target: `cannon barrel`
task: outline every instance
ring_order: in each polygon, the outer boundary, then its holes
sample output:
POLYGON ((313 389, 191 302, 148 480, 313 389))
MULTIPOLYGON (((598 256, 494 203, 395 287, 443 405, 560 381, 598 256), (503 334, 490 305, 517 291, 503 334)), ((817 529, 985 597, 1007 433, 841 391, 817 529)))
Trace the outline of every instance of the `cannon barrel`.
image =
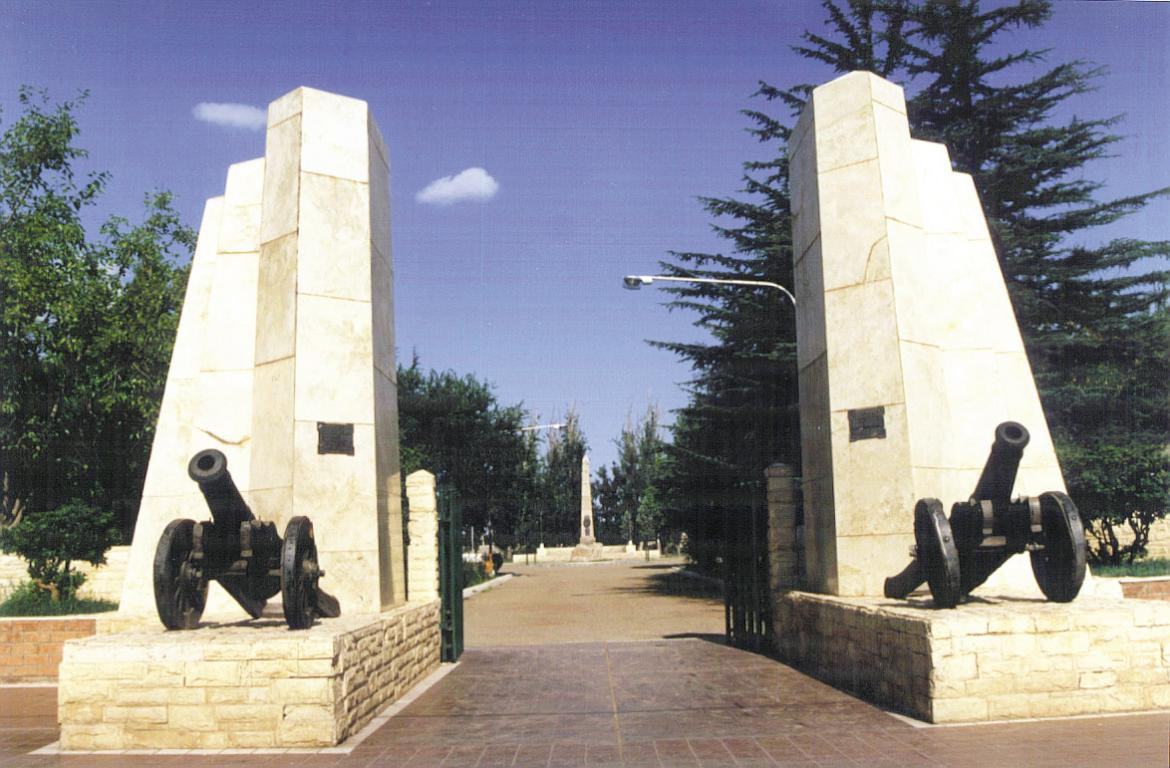
POLYGON ((1021 424, 1008 420, 998 425, 995 430, 995 438, 989 455, 977 485, 972 495, 972 500, 990 500, 994 502, 1008 502, 1010 498, 1023 452, 1030 439, 1029 431, 1021 424))
POLYGON ((188 467, 188 476, 198 484, 212 515, 215 524, 228 531, 238 531, 241 523, 256 519, 241 496, 228 471, 226 456, 218 449, 206 449, 195 454, 190 461, 188 467))

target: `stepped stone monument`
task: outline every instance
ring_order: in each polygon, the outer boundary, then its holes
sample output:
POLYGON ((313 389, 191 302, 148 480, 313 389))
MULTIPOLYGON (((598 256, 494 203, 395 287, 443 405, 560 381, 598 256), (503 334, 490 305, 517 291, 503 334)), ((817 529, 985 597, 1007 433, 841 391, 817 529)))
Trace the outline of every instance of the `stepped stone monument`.
MULTIPOLYGON (((952 171, 946 146, 911 139, 900 87, 879 78, 856 72, 820 88, 798 122, 789 144, 793 214, 803 471, 805 487, 805 555, 810 589, 838 595, 881 595, 883 577, 900 570, 913 539, 909 514, 919 498, 966 499, 979 480, 995 425, 1010 419, 1024 424, 1032 435, 1015 483, 1020 495, 1065 488, 1003 279, 971 177, 952 171)), ((1024 585, 1032 579, 1024 564, 1024 585)))
POLYGON ((1170 639, 1170 606, 1128 603, 1095 595, 1088 584, 1073 604, 1043 603, 1025 556, 1016 556, 992 575, 971 602, 949 611, 934 610, 929 595, 909 601, 882 598, 884 579, 903 570, 914 535, 914 510, 917 499, 967 500, 979 481, 996 426, 1011 420, 1032 434, 1014 483, 1016 496, 1064 490, 1063 479, 976 190, 969 175, 953 172, 946 146, 911 139, 902 88, 867 72, 853 72, 815 89, 789 140, 804 498, 802 592, 776 590, 774 604, 778 651, 787 659, 836 684, 932 722, 1131 710, 1170 705, 1170 662, 1160 651, 1170 639), (1118 636, 1131 638, 1130 650, 1119 652, 1118 636))
MULTIPOLYGON (((265 157, 230 166, 224 195, 206 204, 162 404, 118 615, 102 624, 108 634, 67 646, 60 672, 61 744, 66 749, 278 747, 334 744, 364 724, 382 703, 397 697, 438 664, 438 602, 429 586, 407 603, 401 508, 387 149, 365 101, 300 87, 269 105, 265 157), (292 633, 279 621, 242 622, 248 615, 213 582, 200 629, 164 632, 156 613, 151 566, 163 527, 173 519, 207 520, 207 504, 186 470, 192 455, 208 447, 222 451, 241 495, 257 518, 284 526, 294 516, 312 517, 323 587, 341 603, 341 616, 292 633), (254 702, 247 717, 231 706, 254 702)), ((412 573, 436 569, 433 539, 411 557, 412 573)))
MULTIPOLYGON (((347 612, 372 613, 404 600, 389 218, 388 163, 384 144, 364 102, 309 89, 299 89, 271 104, 265 158, 231 166, 224 197, 207 202, 148 472, 119 613, 122 618, 151 620, 155 614, 150 565, 161 529, 173 518, 207 518, 205 503, 186 473, 186 461, 204 447, 223 450, 236 483, 257 517, 283 525, 294 515, 311 515, 327 586, 347 612), (349 451, 321 450, 321 424, 348 435, 349 451)), ((213 585, 207 617, 245 615, 213 585)))

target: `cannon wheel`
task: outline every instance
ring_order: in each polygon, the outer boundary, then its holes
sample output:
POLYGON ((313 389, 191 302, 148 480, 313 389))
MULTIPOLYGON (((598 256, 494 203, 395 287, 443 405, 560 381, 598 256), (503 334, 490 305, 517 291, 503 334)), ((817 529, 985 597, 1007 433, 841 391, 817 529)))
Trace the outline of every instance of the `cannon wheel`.
POLYGON ((1070 602, 1076 597, 1083 583, 1086 571, 1086 547, 1083 525, 1074 503, 1066 494, 1058 492, 1048 492, 1040 495, 1042 536, 1043 548, 1030 552, 1032 568, 1039 587, 1048 599, 1055 602, 1070 602))
POLYGON ((319 571, 312 523, 308 517, 296 516, 290 520, 285 530, 281 561, 281 588, 284 614, 288 626, 293 629, 309 629, 316 617, 316 596, 319 571))
POLYGON ((192 549, 194 521, 187 519, 178 519, 169 523, 160 537, 153 564, 154 593, 157 611, 161 621, 169 630, 182 629, 194 629, 198 624, 206 604, 208 589, 208 581, 201 579, 195 586, 191 583, 194 579, 189 576, 187 560, 192 549))
POLYGON ((914 525, 917 559, 929 586, 936 608, 955 608, 961 596, 959 558, 949 521, 946 517, 942 503, 938 499, 929 498, 919 500, 915 507, 914 525))

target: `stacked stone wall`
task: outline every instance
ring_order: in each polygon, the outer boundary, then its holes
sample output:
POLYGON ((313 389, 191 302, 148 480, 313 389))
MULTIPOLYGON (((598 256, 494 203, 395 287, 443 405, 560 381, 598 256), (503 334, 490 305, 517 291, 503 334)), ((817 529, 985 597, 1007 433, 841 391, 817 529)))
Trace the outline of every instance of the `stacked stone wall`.
POLYGON ((799 502, 793 470, 789 465, 773 464, 765 470, 767 508, 769 516, 768 526, 770 583, 773 592, 795 588, 800 585, 799 543, 797 532, 797 511, 799 502))
POLYGON ((377 615, 330 620, 303 632, 289 632, 282 623, 246 624, 181 632, 151 632, 98 636, 67 642, 60 670, 58 701, 63 750, 276 748, 330 746, 342 742, 439 665, 438 601, 405 605, 377 615))
POLYGON ((1070 604, 984 599, 948 612, 866 598, 842 598, 790 591, 774 599, 777 649, 783 659, 826 682, 874 702, 930 722, 943 723, 1136 711, 1170 708, 1170 605, 1163 602, 1083 598, 1070 604))

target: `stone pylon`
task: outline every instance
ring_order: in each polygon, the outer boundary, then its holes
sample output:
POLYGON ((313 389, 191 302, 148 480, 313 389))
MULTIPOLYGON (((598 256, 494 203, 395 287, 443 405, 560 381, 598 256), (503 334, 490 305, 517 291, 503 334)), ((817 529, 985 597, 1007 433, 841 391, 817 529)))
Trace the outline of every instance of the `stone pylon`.
MULTIPOLYGON (((868 72, 853 72, 815 89, 788 143, 792 195, 804 501, 805 584, 814 591, 847 596, 881 595, 884 578, 903 569, 912 538, 915 500, 930 496, 949 502, 967 498, 979 479, 997 423, 1018 420, 1032 433, 1014 488, 1018 496, 1063 490, 1064 483, 996 255, 971 177, 953 171, 945 145, 911 139, 902 88, 868 72)), ((1023 556, 1014 558, 1016 586, 1036 591, 1023 556)), ((1012 561, 991 578, 1013 578, 1012 561)))
POLYGON ((580 544, 587 545, 595 543, 596 537, 595 522, 593 517, 589 457, 584 454, 581 465, 580 502, 580 544))
MULTIPOLYGON (((257 518, 274 521, 281 532, 291 516, 311 517, 324 578, 322 588, 339 598, 343 613, 374 613, 406 600, 401 522, 388 161, 387 150, 365 101, 300 87, 269 105, 265 157, 230 166, 224 197, 208 200, 193 260, 137 523, 119 612, 121 620, 154 620, 152 562, 162 527, 175 518, 210 519, 210 513, 196 485, 186 475, 187 461, 199 450, 216 447, 226 455, 233 479, 257 518)), ((213 583, 206 616, 211 619, 244 617, 244 612, 213 583)))

